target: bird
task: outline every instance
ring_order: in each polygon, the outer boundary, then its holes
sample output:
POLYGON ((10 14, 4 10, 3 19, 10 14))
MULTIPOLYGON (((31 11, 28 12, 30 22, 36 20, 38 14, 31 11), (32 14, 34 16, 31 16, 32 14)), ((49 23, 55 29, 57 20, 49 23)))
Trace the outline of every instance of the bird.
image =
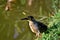
POLYGON ((37 37, 40 37, 38 36, 42 34, 42 33, 47 31, 47 26, 43 23, 38 21, 32 16, 27 16, 27 17, 20 19, 23 20, 27 20, 30 28, 32 32, 36 34, 37 37))

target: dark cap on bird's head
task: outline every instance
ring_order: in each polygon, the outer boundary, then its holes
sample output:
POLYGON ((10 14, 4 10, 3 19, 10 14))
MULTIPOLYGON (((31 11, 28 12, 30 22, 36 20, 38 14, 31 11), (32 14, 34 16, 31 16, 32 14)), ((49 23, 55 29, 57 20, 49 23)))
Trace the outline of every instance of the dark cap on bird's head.
POLYGON ((28 16, 27 18, 23 18, 20 20, 33 20, 35 18, 33 16, 28 16))

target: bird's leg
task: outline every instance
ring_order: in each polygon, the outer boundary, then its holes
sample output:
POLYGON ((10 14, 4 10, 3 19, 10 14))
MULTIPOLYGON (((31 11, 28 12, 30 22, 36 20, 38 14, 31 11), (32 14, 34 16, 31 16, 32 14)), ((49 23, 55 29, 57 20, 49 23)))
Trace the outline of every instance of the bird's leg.
POLYGON ((36 32, 36 37, 37 37, 41 38, 42 36, 42 35, 39 31, 37 34, 36 32))
POLYGON ((42 33, 38 34, 41 36, 38 37, 42 38, 42 33))
POLYGON ((36 37, 39 37, 40 32, 39 31, 36 33, 36 37))
POLYGON ((38 40, 41 39, 42 40, 42 36, 40 32, 39 32, 37 33, 36 34, 36 39, 34 40, 38 40))

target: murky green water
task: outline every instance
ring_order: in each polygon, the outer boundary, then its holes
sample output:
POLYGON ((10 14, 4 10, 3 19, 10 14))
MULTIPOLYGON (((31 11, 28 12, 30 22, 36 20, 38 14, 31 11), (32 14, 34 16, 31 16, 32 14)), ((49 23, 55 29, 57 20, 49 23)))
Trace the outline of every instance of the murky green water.
MULTIPOLYGON (((0 40, 33 40, 35 38, 35 34, 33 34, 29 28, 28 23, 29 22, 25 21, 20 20, 20 19, 29 15, 33 15, 38 21, 40 18, 40 16, 46 16, 46 15, 50 16, 46 13, 43 12, 45 11, 41 12, 42 8, 41 10, 39 1, 35 0, 37 1, 33 2, 33 4, 30 8, 27 4, 21 5, 20 0, 16 0, 16 2, 14 3, 12 3, 12 10, 8 11, 5 11, 5 9, 6 1, 4 0, 0 0, 0 40), (37 4, 37 2, 38 2, 38 3, 37 4), (40 11, 39 12, 39 10, 40 10, 40 11), (42 15, 42 13, 43 13, 43 14, 42 15)), ((46 19, 46 21, 47 21, 47 20, 46 19)), ((45 21, 45 23, 46 23, 46 22, 45 21)))

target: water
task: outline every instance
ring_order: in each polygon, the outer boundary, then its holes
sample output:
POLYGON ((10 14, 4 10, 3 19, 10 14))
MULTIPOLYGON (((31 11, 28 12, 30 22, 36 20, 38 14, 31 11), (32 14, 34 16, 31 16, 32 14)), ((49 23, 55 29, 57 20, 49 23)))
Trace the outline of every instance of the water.
MULTIPOLYGON (((42 15, 39 11, 40 9, 40 5, 39 1, 36 0, 35 3, 33 2, 32 6, 29 7, 27 4, 21 5, 20 1, 18 0, 19 1, 15 0, 17 1, 14 3, 12 3, 12 10, 6 11, 5 10, 6 1, 5 0, 1 0, 0 7, 0 40, 33 40, 35 36, 35 34, 31 32, 30 28, 29 30, 28 22, 26 21, 24 21, 20 20, 20 19, 29 15, 33 15, 37 20, 39 16, 40 17, 42 15)), ((47 14, 46 12, 46 14, 45 17, 47 14)), ((40 19, 40 18, 39 17, 39 19, 40 19)))

